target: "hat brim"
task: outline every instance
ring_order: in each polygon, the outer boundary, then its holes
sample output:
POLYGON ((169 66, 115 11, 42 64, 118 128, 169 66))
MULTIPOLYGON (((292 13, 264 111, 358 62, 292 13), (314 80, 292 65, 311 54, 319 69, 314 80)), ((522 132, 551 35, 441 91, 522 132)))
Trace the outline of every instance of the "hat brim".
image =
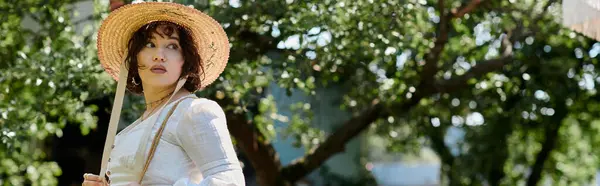
POLYGON ((174 23, 183 27, 189 32, 196 45, 203 64, 203 74, 199 74, 201 81, 201 87, 205 87, 215 81, 223 71, 227 64, 230 48, 228 38, 223 28, 219 23, 209 16, 193 8, 174 3, 162 2, 145 2, 125 5, 114 11, 103 21, 98 33, 97 41, 98 55, 101 64, 107 73, 114 79, 119 81, 119 74, 120 66, 125 60, 128 49, 128 43, 130 39, 137 30, 146 24, 158 21, 166 21, 174 23))

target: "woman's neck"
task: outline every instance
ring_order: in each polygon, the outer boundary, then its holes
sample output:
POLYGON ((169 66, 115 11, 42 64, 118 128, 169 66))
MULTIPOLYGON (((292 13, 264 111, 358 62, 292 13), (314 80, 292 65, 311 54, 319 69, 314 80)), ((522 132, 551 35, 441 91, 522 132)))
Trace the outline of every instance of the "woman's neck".
MULTIPOLYGON (((157 89, 148 88, 150 89, 144 89, 144 96, 146 104, 146 111, 142 114, 142 118, 144 119, 153 114, 157 109, 158 108, 165 104, 167 104, 167 100, 170 98, 173 93, 174 89, 175 91, 175 86, 172 87, 157 89)), ((174 93, 172 101, 184 96, 185 96, 191 93, 182 87, 178 92, 174 93)))
POLYGON ((149 86, 145 86, 143 94, 145 99, 146 106, 150 105, 148 104, 154 105, 158 102, 165 101, 172 94, 175 88, 175 86, 163 88, 150 88, 149 86))

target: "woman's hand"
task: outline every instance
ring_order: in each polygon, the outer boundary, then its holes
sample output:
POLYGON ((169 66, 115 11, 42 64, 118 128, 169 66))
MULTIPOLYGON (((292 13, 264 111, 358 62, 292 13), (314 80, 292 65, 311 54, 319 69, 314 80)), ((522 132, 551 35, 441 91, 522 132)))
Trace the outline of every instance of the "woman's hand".
POLYGON ((108 186, 100 176, 92 174, 87 173, 83 175, 84 179, 84 181, 82 184, 82 186, 108 186))

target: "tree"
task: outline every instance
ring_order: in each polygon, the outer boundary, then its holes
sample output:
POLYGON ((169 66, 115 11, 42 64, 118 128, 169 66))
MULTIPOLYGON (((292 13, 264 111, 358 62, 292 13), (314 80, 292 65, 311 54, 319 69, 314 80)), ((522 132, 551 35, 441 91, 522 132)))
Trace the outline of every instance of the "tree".
MULTIPOLYGON (((244 95, 253 96, 252 89, 260 89, 252 86, 235 90, 236 85, 244 85, 246 79, 265 74, 266 79, 277 81, 281 87, 304 90, 310 94, 314 87, 340 83, 352 87, 345 97, 347 101, 341 106, 357 113, 304 157, 282 168, 276 157, 276 153, 269 144, 261 122, 256 120, 257 111, 241 109, 248 112, 229 112, 230 128, 234 136, 241 140, 241 147, 250 157, 253 165, 259 165, 259 181, 265 185, 275 185, 298 180, 319 166, 332 155, 342 151, 346 142, 374 123, 384 135, 402 125, 410 125, 407 136, 423 136, 442 159, 443 180, 449 185, 517 183, 524 180, 531 185, 538 183, 544 169, 548 170, 550 177, 556 177, 556 171, 543 166, 554 157, 550 155, 559 144, 561 126, 570 123, 572 101, 591 102, 580 85, 581 79, 567 76, 572 71, 580 72, 572 76, 590 76, 581 72, 582 67, 591 68, 581 59, 583 49, 589 49, 591 41, 565 30, 557 23, 559 4, 554 1, 439 1, 337 1, 293 3, 289 6, 275 3, 233 5, 240 16, 219 17, 228 27, 228 32, 234 39, 234 56, 248 56, 247 51, 258 52, 256 59, 261 66, 252 67, 252 60, 244 59, 233 68, 245 68, 228 72, 248 71, 244 79, 227 73, 225 80, 232 88, 224 87, 226 96, 234 98, 221 101, 222 105, 236 105, 236 99, 247 100, 246 105, 261 104, 244 99, 244 95), (444 141, 449 122, 459 126, 465 123, 469 126, 460 127, 467 133, 457 155, 444 141), (538 153, 533 150, 517 151, 527 146, 517 147, 519 136, 527 140, 526 144, 542 146, 538 153), (281 53, 283 57, 274 59, 260 55, 261 51, 281 53), (285 42, 298 37, 301 43, 298 47, 285 42), (522 170, 518 176, 505 176, 520 166, 522 170), (455 108, 456 101, 467 103, 455 108), (266 66, 274 71, 261 71, 266 66), (245 12, 245 8, 252 8, 252 13, 245 12), (520 178, 530 171, 529 178, 520 178)), ((555 180, 571 180, 581 183, 591 179, 590 173, 555 180)), ((220 4, 219 14, 226 14, 225 8, 232 5, 220 4)), ((585 141, 583 147, 593 146, 593 141, 585 141)), ((578 163, 574 159, 560 163, 578 163)), ((596 60, 590 59, 589 63, 594 64, 596 60)))
POLYGON ((110 78, 102 74, 103 70, 98 64, 92 39, 93 29, 76 34, 76 29, 82 25, 78 25, 72 13, 74 1, 1 1, 0 6, 0 58, 0 87, 1 91, 0 96, 0 184, 5 185, 57 185, 55 177, 62 173, 56 162, 49 161, 47 147, 42 141, 49 136, 62 136, 62 128, 69 123, 78 124, 84 134, 97 125, 93 113, 97 108, 93 105, 84 105, 86 100, 104 96, 110 92, 112 85, 110 78))
MULTIPOLYGON (((247 157, 257 172, 258 182, 262 185, 290 185, 321 166, 329 157, 343 151, 346 143, 359 134, 372 128, 378 136, 387 138, 390 151, 409 152, 425 147, 432 148, 441 159, 441 180, 448 185, 506 185, 523 184, 534 185, 546 179, 558 184, 587 184, 597 169, 598 160, 594 146, 598 144, 598 98, 595 87, 597 56, 600 46, 587 39, 561 27, 556 21, 559 17, 559 3, 555 1, 408 0, 396 1, 379 0, 299 1, 182 1, 176 1, 190 5, 214 17, 224 26, 232 45, 229 65, 219 81, 198 94, 216 100, 226 110, 229 129, 239 148, 247 157), (286 166, 281 165, 271 140, 276 134, 272 127, 277 112, 274 99, 267 90, 271 85, 287 89, 289 93, 303 93, 314 97, 316 88, 337 86, 346 91, 341 107, 354 115, 329 134, 310 126, 310 109, 303 108, 289 121, 289 128, 297 131, 289 133, 310 149, 305 156, 286 166), (447 143, 449 130, 458 130, 463 134, 459 142, 447 143)), ((0 97, 2 106, 0 159, 3 165, 0 172, 5 184, 16 185, 28 183, 53 185, 53 176, 60 173, 56 165, 44 159, 39 148, 36 156, 24 156, 31 153, 30 137, 42 139, 48 135, 60 135, 60 129, 68 123, 80 124, 84 133, 96 126, 92 111, 105 109, 82 103, 91 98, 112 96, 114 84, 102 71, 96 58, 92 34, 77 36, 72 31, 73 23, 68 14, 70 2, 50 2, 45 6, 35 6, 36 2, 21 1, 14 3, 0 3, 0 9, 7 13, 3 18, 0 56, 9 62, 1 65, 0 97), (29 31, 21 26, 22 20, 30 16, 40 25, 40 31, 29 31), (36 80, 26 74, 39 74, 36 80)), ((91 18, 97 22, 108 11, 105 5, 91 18)))

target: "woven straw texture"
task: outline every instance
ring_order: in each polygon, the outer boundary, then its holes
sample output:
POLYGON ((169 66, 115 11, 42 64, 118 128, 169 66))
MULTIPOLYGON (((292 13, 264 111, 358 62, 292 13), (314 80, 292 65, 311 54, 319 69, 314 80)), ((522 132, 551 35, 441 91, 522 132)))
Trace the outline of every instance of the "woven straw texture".
POLYGON ((162 2, 145 2, 126 5, 114 11, 103 21, 98 33, 97 43, 99 59, 103 67, 109 75, 118 81, 119 70, 120 65, 125 61, 129 39, 133 36, 133 33, 146 24, 157 21, 168 21, 179 25, 188 30, 197 46, 204 68, 204 74, 199 74, 203 88, 215 81, 223 71, 227 64, 229 56, 229 42, 226 34, 220 24, 209 16, 193 8, 174 3, 162 2))

